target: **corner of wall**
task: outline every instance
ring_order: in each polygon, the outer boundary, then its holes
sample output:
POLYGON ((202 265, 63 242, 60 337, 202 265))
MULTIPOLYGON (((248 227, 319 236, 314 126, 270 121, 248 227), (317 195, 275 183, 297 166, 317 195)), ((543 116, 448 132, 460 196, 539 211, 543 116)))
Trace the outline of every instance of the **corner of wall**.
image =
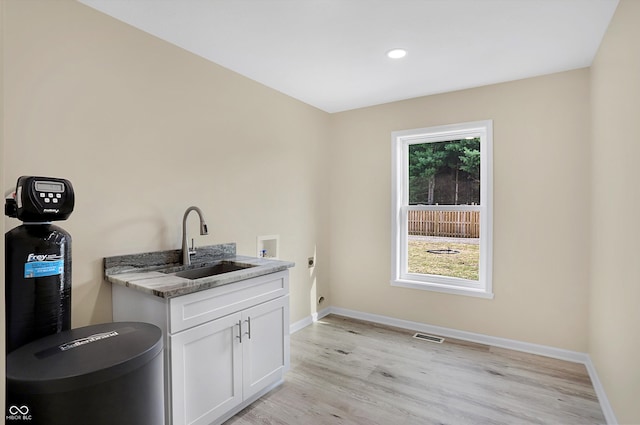
POLYGON ((640 349, 640 311, 637 307, 640 289, 635 278, 640 272, 637 242, 632 236, 640 233, 640 224, 634 219, 640 212, 640 199, 637 195, 637 181, 635 161, 640 154, 640 146, 635 124, 640 113, 640 100, 637 95, 640 88, 640 58, 637 54, 637 41, 640 37, 640 3, 635 0, 620 0, 590 69, 591 137, 591 202, 589 287, 590 291, 588 335, 588 349, 598 380, 606 399, 611 403, 607 419, 611 423, 640 423, 640 408, 636 395, 640 390, 640 370, 637 366, 637 354, 640 349))

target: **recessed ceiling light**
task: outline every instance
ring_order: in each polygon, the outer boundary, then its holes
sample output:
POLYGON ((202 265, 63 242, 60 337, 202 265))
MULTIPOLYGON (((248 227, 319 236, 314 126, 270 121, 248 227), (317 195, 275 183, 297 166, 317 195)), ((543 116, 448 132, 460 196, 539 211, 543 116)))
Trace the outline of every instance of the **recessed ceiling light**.
POLYGON ((406 56, 407 52, 405 49, 400 48, 397 48, 390 50, 386 53, 389 58, 396 59, 402 58, 406 56))

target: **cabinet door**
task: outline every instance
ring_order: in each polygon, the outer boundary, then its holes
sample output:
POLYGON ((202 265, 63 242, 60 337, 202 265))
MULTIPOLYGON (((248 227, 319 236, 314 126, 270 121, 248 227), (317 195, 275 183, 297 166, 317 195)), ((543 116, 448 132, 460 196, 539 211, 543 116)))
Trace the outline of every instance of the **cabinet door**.
POLYGON ((289 297, 285 296, 259 305, 246 310, 242 313, 243 327, 242 351, 243 355, 243 380, 244 400, 270 385, 281 379, 285 371, 289 366, 289 297))
POLYGON ((236 313, 176 334, 170 337, 172 411, 173 425, 184 425, 209 424, 242 401, 242 354, 239 342, 241 313, 236 313))

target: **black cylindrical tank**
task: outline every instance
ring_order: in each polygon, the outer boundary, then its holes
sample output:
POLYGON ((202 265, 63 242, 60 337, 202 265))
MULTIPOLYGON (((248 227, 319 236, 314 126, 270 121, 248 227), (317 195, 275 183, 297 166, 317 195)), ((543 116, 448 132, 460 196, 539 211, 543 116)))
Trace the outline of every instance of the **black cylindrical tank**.
POLYGON ((33 340, 71 329, 71 236, 63 229, 49 223, 26 223, 11 230, 5 234, 5 260, 6 352, 8 353, 33 340))
POLYGON ((39 339, 19 348, 7 356, 6 365, 6 414, 7 424, 15 423, 37 425, 164 425, 163 341, 161 329, 151 324, 136 322, 119 322, 94 325, 70 330, 39 339))

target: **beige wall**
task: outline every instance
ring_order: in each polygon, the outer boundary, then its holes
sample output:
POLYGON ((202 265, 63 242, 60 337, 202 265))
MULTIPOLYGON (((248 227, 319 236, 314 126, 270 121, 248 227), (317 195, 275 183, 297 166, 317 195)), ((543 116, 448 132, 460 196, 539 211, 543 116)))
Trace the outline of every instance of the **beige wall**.
POLYGON ((640 356, 640 245, 638 239, 640 235, 640 195, 638 169, 640 154, 640 134, 637 127, 640 120, 640 52, 638 47, 640 38, 640 1, 624 0, 620 3, 592 66, 592 123, 593 151, 592 240, 591 295, 589 351, 619 422, 625 424, 640 423, 640 405, 637 398, 640 393, 640 368, 637 363, 640 356))
POLYGON ((331 184, 331 284, 332 302, 335 306, 408 320, 584 352, 587 348, 589 204, 589 70, 575 71, 388 104, 334 115, 331 184), (479 120, 492 119, 494 128, 494 299, 490 300, 390 286, 390 215, 391 131, 479 120))
MULTIPOLYGON (((63 225, 74 237, 73 326, 111 320, 110 287, 102 281, 101 260, 105 256, 179 247, 181 213, 193 203, 206 213, 211 235, 196 238, 197 245, 236 241, 240 253, 254 255, 257 235, 281 234, 281 257, 298 263, 292 271, 292 321, 301 320, 316 311, 315 299, 324 294, 326 304, 490 335, 591 353, 620 422, 640 422, 634 395, 640 393, 637 363, 640 330, 638 249, 633 238, 640 225, 623 217, 639 217, 634 170, 640 144, 632 126, 640 116, 637 44, 640 4, 634 0, 623 0, 591 70, 586 69, 350 111, 331 116, 246 79, 70 0, 3 0, 0 12, 4 16, 3 87, 4 126, 0 139, 0 186, 6 191, 22 173, 69 177, 78 193, 75 213, 63 225), (398 130, 485 119, 494 120, 494 300, 390 287, 390 132, 398 130), (317 268, 306 269, 306 258, 316 253, 317 268)), ((0 226, 13 227, 19 223, 6 219, 0 226)))
MULTIPOLYGON (((323 205, 322 146, 327 140, 329 115, 247 79, 73 1, 32 1, 10 0, 6 2, 5 148, 4 173, 6 189, 22 174, 59 176, 70 179, 76 191, 76 207, 69 220, 59 223, 73 236, 73 273, 72 302, 74 327, 111 320, 110 284, 102 282, 102 258, 111 255, 180 248, 182 214, 189 205, 201 206, 209 226, 209 236, 196 236, 196 245, 236 242, 240 254, 256 256, 256 236, 280 234, 280 257, 297 263, 291 274, 291 320, 297 322, 315 311, 316 292, 328 293, 307 267, 307 258, 318 251, 318 276, 327 262, 320 247, 323 205)), ((197 232, 195 215, 189 221, 192 236, 197 232)), ((7 229, 18 224, 17 220, 6 220, 7 229)))

